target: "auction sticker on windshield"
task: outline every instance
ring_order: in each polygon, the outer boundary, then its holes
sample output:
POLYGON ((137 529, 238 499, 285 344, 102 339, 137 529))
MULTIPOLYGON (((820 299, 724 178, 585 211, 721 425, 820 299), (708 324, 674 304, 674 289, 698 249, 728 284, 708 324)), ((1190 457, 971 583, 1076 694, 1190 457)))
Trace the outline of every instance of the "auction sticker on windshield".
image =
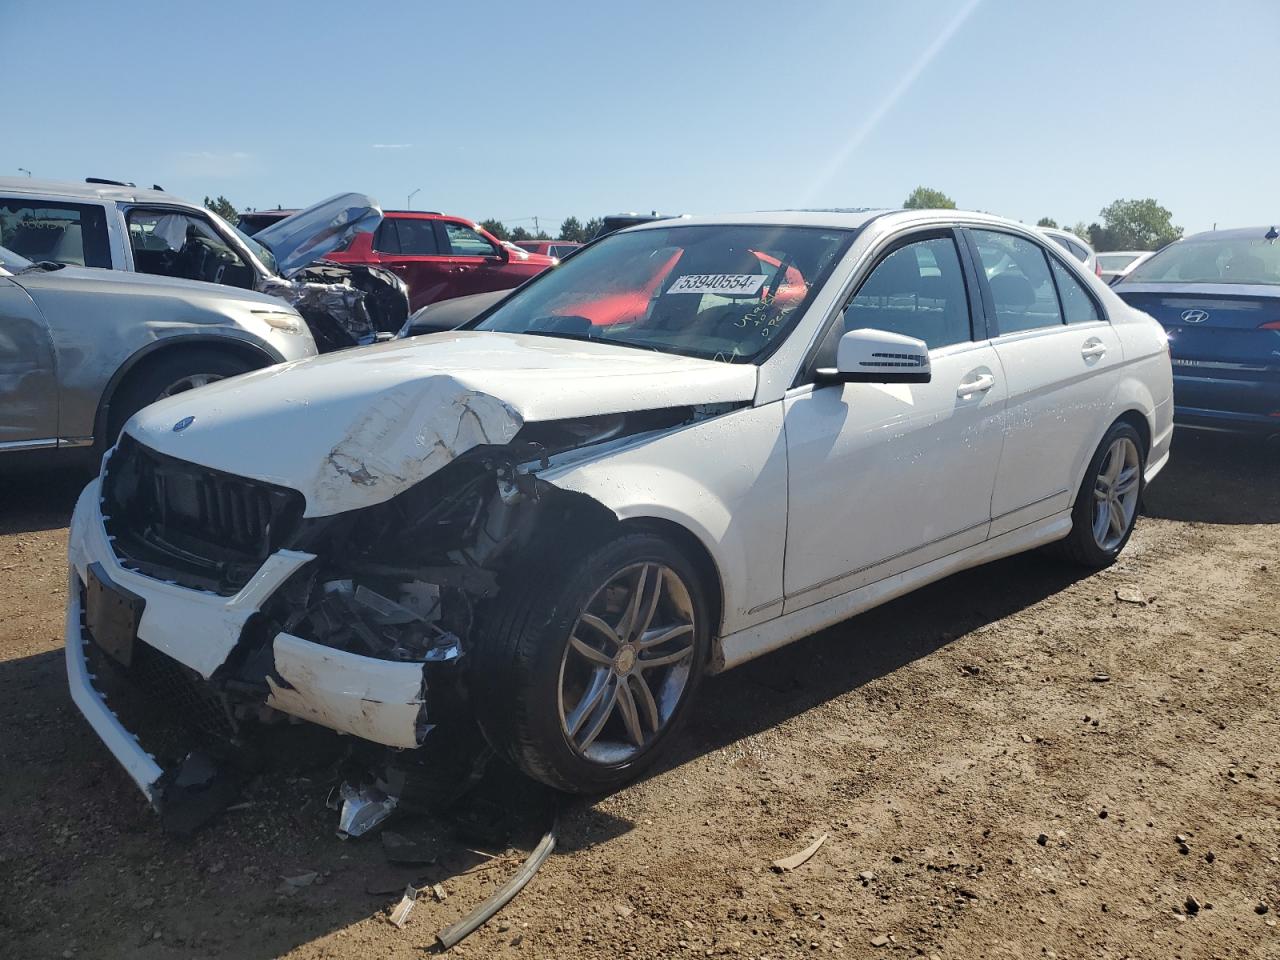
POLYGON ((720 275, 688 275, 681 277, 667 290, 667 294, 719 294, 723 296, 752 296, 758 293, 766 278, 761 274, 746 275, 736 274, 722 274, 720 275))

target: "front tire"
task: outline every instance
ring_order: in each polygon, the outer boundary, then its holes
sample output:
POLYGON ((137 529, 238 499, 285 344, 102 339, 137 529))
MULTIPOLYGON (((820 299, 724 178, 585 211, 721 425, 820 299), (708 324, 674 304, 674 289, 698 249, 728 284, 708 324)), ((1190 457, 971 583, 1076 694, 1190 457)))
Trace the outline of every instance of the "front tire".
POLYGON ((1099 569, 1112 564, 1129 540, 1135 525, 1142 494, 1145 469, 1145 447, 1137 430, 1127 422, 1119 421, 1108 430, 1090 463, 1074 503, 1072 531, 1062 543, 1063 551, 1069 559, 1084 566, 1099 569))
POLYGON ((139 410, 161 399, 254 369, 253 365, 226 352, 208 348, 170 349, 162 355, 144 359, 137 370, 131 372, 111 401, 105 441, 108 446, 115 443, 125 422, 139 410))
POLYGON ((543 564, 544 575, 523 577, 496 610, 493 625, 477 654, 473 682, 481 728, 494 748, 529 776, 569 793, 595 793, 616 789, 652 764, 682 724, 706 666, 710 641, 709 605, 695 568, 674 545, 658 535, 636 533, 622 535, 565 564, 543 564))

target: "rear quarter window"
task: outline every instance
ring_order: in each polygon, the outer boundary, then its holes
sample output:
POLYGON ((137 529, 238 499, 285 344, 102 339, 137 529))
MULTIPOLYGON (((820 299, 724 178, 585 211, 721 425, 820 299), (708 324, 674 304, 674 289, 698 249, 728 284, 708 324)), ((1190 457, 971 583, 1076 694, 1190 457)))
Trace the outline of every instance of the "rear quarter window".
POLYGON ((16 198, 0 198, 0 245, 33 261, 50 261, 72 265, 107 268, 112 267, 105 211, 101 205, 68 203, 16 198))

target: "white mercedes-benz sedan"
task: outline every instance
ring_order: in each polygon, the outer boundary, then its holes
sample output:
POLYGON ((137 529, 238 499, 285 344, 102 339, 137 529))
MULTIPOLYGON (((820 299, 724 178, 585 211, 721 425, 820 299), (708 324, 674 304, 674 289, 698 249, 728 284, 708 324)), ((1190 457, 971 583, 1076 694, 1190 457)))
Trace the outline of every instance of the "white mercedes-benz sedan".
POLYGON ((1003 219, 954 211, 780 213, 653 222, 600 239, 459 329, 273 367, 156 403, 133 417, 77 505, 71 530, 66 652, 72 695, 85 716, 154 805, 162 806, 177 752, 167 736, 151 742, 128 704, 135 695, 200 736, 244 743, 265 725, 306 720, 372 743, 410 751, 474 718, 493 748, 531 776, 568 791, 605 791, 640 773, 674 737, 705 674, 730 668, 958 570, 1055 542, 1068 560, 1098 568, 1112 562, 1130 538, 1144 487, 1167 463, 1172 432, 1172 373, 1161 325, 1125 303, 1040 232, 1003 219))

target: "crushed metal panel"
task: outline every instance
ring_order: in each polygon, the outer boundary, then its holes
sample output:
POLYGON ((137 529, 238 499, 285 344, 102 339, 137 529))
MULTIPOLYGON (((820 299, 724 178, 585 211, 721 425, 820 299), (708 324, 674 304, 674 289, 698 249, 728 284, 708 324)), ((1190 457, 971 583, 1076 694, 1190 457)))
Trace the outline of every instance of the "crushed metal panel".
POLYGON ((465 389, 452 377, 431 377, 421 381, 402 383, 387 391, 356 420, 322 460, 308 496, 308 514, 329 514, 350 508, 354 488, 381 488, 390 492, 375 499, 386 499, 436 471, 475 446, 510 443, 523 421, 505 402, 487 394, 465 389))
POLYGON ((422 663, 387 661, 361 656, 317 644, 286 633, 279 633, 273 642, 275 670, 281 682, 270 676, 266 679, 271 691, 266 704, 285 713, 388 746, 410 748, 418 746, 425 731, 421 719, 424 702, 424 675, 422 663))

